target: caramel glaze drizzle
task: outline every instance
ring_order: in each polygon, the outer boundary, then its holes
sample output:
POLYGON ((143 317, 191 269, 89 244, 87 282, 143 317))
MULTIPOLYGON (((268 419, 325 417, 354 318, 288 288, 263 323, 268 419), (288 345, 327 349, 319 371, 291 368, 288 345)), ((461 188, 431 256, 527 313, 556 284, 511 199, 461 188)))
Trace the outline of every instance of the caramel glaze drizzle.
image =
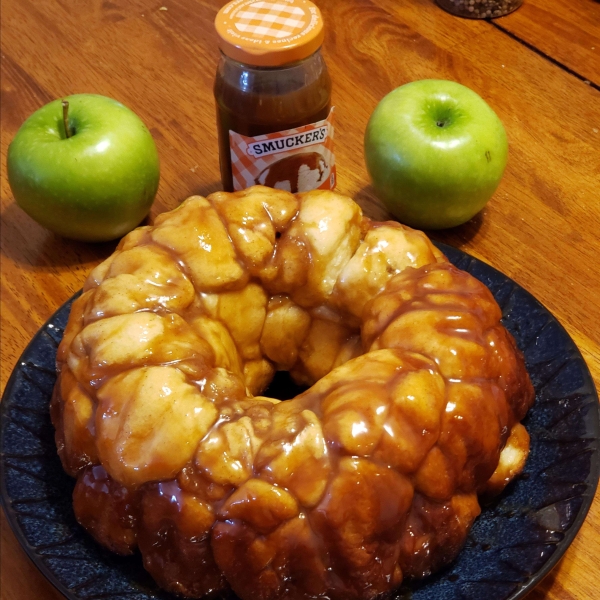
POLYGON ((533 389, 513 339, 500 324, 500 310, 485 285, 449 264, 423 234, 395 223, 372 223, 350 199, 327 191, 294 195, 257 186, 242 192, 190 198, 176 210, 158 217, 154 226, 137 229, 123 239, 114 255, 93 271, 73 308, 58 355, 59 377, 50 407, 63 468, 77 479, 73 505, 78 520, 101 544, 123 555, 140 548, 145 566, 162 588, 194 598, 231 587, 242 599, 367 599, 394 588, 407 576, 422 578, 456 557, 479 510, 478 493, 497 493, 522 467, 528 451, 528 436, 520 422, 533 400, 533 389), (293 400, 282 402, 260 396, 276 370, 289 370, 297 381, 313 386, 293 400))

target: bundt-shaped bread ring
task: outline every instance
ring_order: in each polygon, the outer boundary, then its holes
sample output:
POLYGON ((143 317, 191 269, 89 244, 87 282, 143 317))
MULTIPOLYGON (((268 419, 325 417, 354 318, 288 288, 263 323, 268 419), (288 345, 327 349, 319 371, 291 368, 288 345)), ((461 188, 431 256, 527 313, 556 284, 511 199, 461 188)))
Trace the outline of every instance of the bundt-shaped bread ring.
POLYGON ((424 576, 454 558, 479 510, 478 493, 498 493, 522 468, 528 452, 528 436, 520 422, 533 400, 533 389, 514 341, 500 323, 501 312, 485 285, 451 265, 423 234, 395 223, 371 222, 352 200, 328 191, 295 195, 258 186, 240 193, 194 197, 123 238, 115 253, 92 272, 73 308, 58 354, 59 375, 51 407, 59 454, 66 471, 77 479, 73 504, 78 521, 103 545, 124 555, 139 547, 146 568, 163 588, 191 598, 230 588, 244 600, 367 599, 398 586, 404 576, 424 576), (284 402, 260 396, 277 370, 286 370, 309 390, 284 402))

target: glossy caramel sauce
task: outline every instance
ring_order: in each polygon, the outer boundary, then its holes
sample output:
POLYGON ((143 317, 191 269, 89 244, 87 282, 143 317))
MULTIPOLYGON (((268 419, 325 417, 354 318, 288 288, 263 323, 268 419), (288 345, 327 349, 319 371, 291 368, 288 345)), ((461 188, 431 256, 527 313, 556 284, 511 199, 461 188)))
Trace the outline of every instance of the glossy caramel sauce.
POLYGON ((500 310, 486 286, 449 264, 423 234, 395 223, 372 223, 350 199, 328 191, 295 195, 258 186, 239 193, 190 198, 177 209, 125 237, 113 255, 93 271, 73 308, 58 354, 59 378, 51 406, 58 448, 65 469, 78 479, 73 500, 76 517, 101 544, 124 555, 139 547, 145 566, 163 589, 195 598, 230 588, 242 599, 367 599, 395 588, 405 576, 423 577, 454 559, 479 511, 478 493, 496 494, 524 467, 529 437, 520 422, 533 400, 533 389, 512 338, 500 324, 500 310), (288 370, 295 381, 312 387, 284 403, 260 395, 277 370, 288 370))

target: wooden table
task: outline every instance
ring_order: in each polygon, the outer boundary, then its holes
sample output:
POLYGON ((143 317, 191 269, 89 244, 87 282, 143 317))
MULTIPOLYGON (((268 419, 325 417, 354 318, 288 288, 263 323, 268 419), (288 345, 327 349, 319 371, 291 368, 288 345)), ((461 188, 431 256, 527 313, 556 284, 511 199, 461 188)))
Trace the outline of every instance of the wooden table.
MULTIPOLYGON (((517 12, 492 22, 463 20, 446 14, 430 0, 320 0, 327 25, 325 53, 333 77, 337 120, 336 136, 339 191, 356 198, 370 217, 388 218, 371 189, 362 156, 362 137, 369 115, 385 93, 408 81, 425 78, 444 78, 459 81, 481 94, 497 112, 507 128, 511 155, 505 177, 486 209, 463 227, 432 234, 433 238, 456 246, 495 266, 534 294, 561 321, 578 344, 600 388, 600 271, 598 264, 600 241, 600 5, 596 0, 527 0, 517 12)), ((221 2, 214 0, 38 0, 2 0, 2 303, 2 389, 23 349, 42 323, 66 300, 80 288, 89 270, 112 252, 116 243, 92 245, 62 240, 37 225, 15 205, 4 170, 8 144, 26 117, 49 100, 76 92, 94 92, 119 99, 141 116, 156 139, 162 163, 161 185, 151 216, 176 207, 185 197, 220 189, 212 85, 218 53, 212 22, 221 2)), ((529 597, 533 600, 583 600, 598 597, 600 542, 600 495, 596 499, 586 521, 563 561, 529 597)), ((62 598, 28 560, 2 518, 2 600, 45 600, 62 598)))

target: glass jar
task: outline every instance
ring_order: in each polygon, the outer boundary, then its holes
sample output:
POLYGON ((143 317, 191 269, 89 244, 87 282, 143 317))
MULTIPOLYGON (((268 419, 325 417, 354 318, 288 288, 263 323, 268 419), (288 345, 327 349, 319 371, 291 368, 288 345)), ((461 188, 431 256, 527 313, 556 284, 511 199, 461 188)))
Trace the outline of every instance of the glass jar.
POLYGON ((219 141, 219 154, 222 183, 225 191, 235 191, 257 184, 286 189, 294 193, 317 188, 332 189, 335 185, 335 165, 333 149, 333 127, 331 103, 331 80, 320 50, 323 38, 322 17, 316 6, 307 0, 261 2, 258 9, 255 0, 236 0, 223 7, 216 18, 221 54, 214 85, 219 141))
POLYGON ((522 5, 523 0, 436 0, 437 4, 444 9, 452 14, 459 16, 476 19, 494 18, 506 15, 514 11, 522 5))

